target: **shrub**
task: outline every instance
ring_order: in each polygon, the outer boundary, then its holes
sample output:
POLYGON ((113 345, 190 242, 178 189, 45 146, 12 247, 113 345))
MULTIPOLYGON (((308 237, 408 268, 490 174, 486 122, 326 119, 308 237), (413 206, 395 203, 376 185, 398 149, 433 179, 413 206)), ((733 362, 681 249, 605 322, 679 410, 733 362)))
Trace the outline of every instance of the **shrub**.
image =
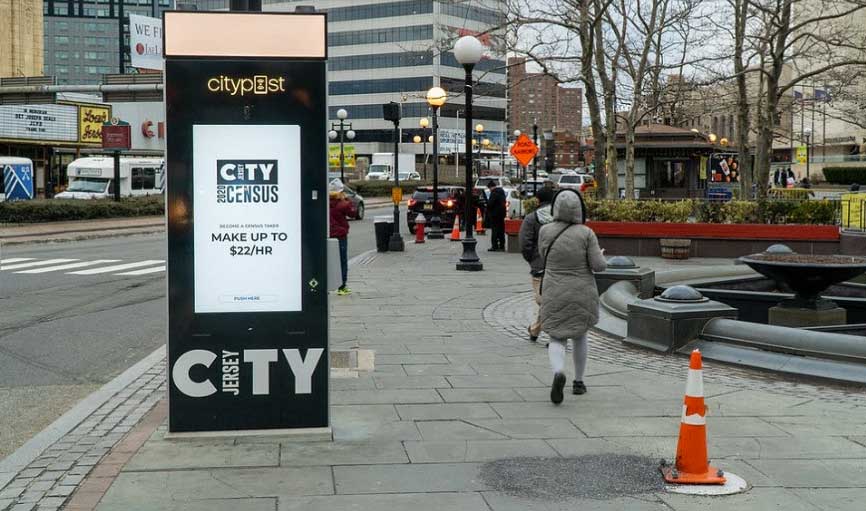
POLYGON ((685 223, 694 218, 697 222, 706 223, 750 224, 762 223, 775 224, 834 224, 838 221, 839 210, 838 203, 831 201, 815 201, 767 200, 759 202, 736 200, 726 202, 716 201, 699 201, 687 200, 666 202, 654 200, 641 201, 631 200, 602 200, 586 199, 589 219, 597 221, 636 222, 685 223))
POLYGON ((97 219, 126 217, 153 216, 164 214, 164 198, 161 194, 156 196, 125 198, 118 202, 108 199, 80 200, 67 200, 45 199, 26 201, 4 202, 0 203, 0 223, 29 223, 97 219))
POLYGON ((841 167, 825 166, 823 170, 824 177, 827 182, 837 184, 843 184, 847 185, 853 183, 866 184, 866 167, 841 167))
POLYGON ((822 225, 835 224, 839 218, 839 208, 837 203, 825 200, 816 200, 812 201, 804 201, 798 204, 790 213, 788 218, 789 223, 800 224, 817 224, 822 225))
MULTIPOLYGON (((350 188, 365 197, 390 197, 393 185, 393 181, 381 181, 377 180, 371 181, 351 181, 347 183, 350 188)), ((419 187, 432 186, 432 181, 401 181, 400 186, 403 191, 404 195, 410 195, 419 187)), ((466 185, 462 182, 455 182, 452 180, 439 180, 439 186, 459 185, 466 185)))

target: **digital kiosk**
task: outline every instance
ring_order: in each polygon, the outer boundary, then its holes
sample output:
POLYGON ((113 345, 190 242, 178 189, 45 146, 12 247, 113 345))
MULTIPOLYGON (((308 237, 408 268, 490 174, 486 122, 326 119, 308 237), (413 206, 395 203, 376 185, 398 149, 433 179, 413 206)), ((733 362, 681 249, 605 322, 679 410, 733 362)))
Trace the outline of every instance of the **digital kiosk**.
POLYGON ((329 357, 328 351, 326 269, 327 207, 327 147, 326 14, 318 13, 168 12, 164 12, 165 92, 167 130, 168 316, 169 433, 307 429, 329 434, 328 395, 329 357))

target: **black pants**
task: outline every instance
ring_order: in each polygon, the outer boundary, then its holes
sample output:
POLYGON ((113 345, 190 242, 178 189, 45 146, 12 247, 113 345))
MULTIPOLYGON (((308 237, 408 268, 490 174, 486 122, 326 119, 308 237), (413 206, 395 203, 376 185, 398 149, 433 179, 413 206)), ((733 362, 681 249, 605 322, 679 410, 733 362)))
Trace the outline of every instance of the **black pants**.
POLYGON ((505 218, 496 218, 490 220, 491 238, 491 248, 505 250, 505 237, 504 226, 505 218))

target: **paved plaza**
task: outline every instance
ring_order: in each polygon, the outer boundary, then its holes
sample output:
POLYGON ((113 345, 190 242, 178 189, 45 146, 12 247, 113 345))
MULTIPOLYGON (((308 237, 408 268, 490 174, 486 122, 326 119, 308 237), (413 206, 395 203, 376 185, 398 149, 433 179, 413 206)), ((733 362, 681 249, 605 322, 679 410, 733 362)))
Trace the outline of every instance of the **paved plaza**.
MULTIPOLYGON (((668 357, 624 347, 617 339, 591 334, 586 396, 568 395, 559 408, 549 403, 550 374, 543 335, 538 344, 529 343, 522 331, 533 312, 527 267, 518 254, 486 253, 487 240, 480 238, 485 272, 466 273, 453 270, 461 246, 447 241, 408 244, 406 253, 369 254, 356 259, 350 273, 351 297, 332 298, 331 348, 373 350, 375 370, 331 378, 332 442, 270 437, 227 439, 166 440, 163 363, 159 362, 111 400, 112 407, 98 410, 0 489, 0 510, 64 509, 133 510, 480 510, 710 509, 861 510, 866 489, 866 396, 861 389, 800 381, 710 362, 705 364, 710 459, 714 465, 747 479, 750 491, 730 497, 692 497, 620 485, 602 498, 572 497, 589 493, 568 488, 546 492, 511 491, 490 478, 493 460, 519 474, 523 462, 527 484, 544 488, 543 457, 554 467, 578 460, 573 473, 556 479, 583 488, 597 486, 604 474, 588 462, 637 456, 640 461, 674 458, 688 361, 682 357, 668 357)), ((661 260, 641 259, 639 263, 661 265, 661 260)))

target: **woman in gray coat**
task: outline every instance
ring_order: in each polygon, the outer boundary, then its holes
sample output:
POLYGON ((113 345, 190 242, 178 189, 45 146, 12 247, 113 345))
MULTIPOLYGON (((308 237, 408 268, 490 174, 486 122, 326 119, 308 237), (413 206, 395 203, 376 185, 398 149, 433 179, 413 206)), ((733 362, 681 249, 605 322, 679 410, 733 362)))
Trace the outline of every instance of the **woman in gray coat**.
POLYGON ((551 401, 555 404, 561 403, 566 379, 564 371, 567 338, 572 340, 574 345, 573 356, 575 375, 573 386, 573 394, 583 394, 587 390, 582 380, 587 358, 587 331, 598 322, 599 310, 599 298, 593 273, 605 270, 607 265, 596 236, 592 230, 584 225, 586 215, 583 200, 578 191, 565 189, 556 194, 552 204, 553 222, 543 226, 540 230, 539 252, 546 262, 542 286, 540 318, 543 330, 552 338, 548 348, 549 357, 554 376, 551 392, 551 401))

